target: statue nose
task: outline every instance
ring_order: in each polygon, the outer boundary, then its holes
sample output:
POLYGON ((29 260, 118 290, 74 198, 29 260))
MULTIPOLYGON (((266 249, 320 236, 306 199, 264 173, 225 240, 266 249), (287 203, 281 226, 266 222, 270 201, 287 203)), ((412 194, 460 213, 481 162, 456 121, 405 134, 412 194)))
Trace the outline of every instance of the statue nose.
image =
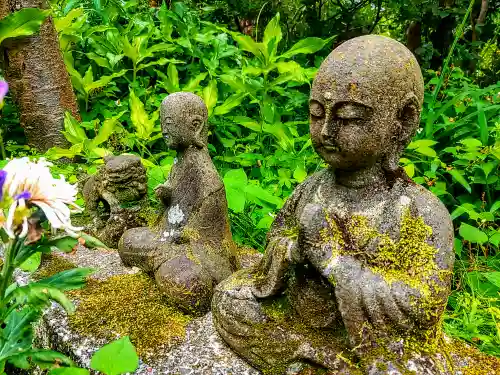
POLYGON ((338 129, 338 125, 337 125, 335 120, 332 115, 332 112, 330 108, 328 108, 325 115, 325 118, 321 132, 321 138, 328 143, 334 142, 333 141, 336 135, 338 129))

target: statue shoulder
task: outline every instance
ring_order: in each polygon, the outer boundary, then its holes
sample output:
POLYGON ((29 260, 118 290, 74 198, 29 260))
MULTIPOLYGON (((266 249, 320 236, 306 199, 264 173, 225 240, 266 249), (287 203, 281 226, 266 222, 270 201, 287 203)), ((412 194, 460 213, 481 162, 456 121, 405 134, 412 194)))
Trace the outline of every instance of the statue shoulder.
POLYGON ((453 247, 454 243, 454 232, 452 220, 450 214, 445 206, 438 197, 428 190, 421 186, 416 184, 410 184, 404 187, 405 194, 411 201, 411 210, 413 214, 421 217, 425 225, 429 226, 433 230, 429 241, 439 250, 441 261, 448 266, 453 265, 454 255, 453 247))

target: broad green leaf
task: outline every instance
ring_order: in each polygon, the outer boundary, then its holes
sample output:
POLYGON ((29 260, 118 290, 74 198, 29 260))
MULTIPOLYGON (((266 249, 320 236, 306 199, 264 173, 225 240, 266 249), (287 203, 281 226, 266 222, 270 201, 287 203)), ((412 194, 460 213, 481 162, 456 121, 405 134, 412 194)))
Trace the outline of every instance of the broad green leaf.
POLYGON ((82 368, 70 367, 60 367, 62 368, 57 368, 50 371, 48 375, 90 375, 90 371, 86 369, 82 368))
POLYGON ((224 103, 219 106, 217 106, 214 110, 213 114, 216 115, 224 115, 228 113, 234 108, 239 106, 244 98, 249 94, 246 93, 236 93, 227 98, 224 103))
POLYGON ((25 305, 40 306, 46 305, 51 301, 55 301, 69 313, 74 312, 74 306, 65 294, 59 289, 39 282, 33 283, 33 282, 17 288, 8 296, 9 301, 13 301, 16 305, 21 306, 25 305))
POLYGON ((280 15, 278 12, 269 23, 265 29, 264 34, 263 43, 266 47, 268 56, 272 59, 272 58, 276 53, 278 45, 282 38, 282 33, 279 22, 280 20, 280 15))
POLYGON ((211 115, 215 106, 217 102, 218 91, 217 87, 217 83, 215 79, 212 79, 207 86, 203 90, 203 99, 207 107, 209 116, 211 115))
POLYGON ((94 370, 99 371, 107 375, 118 375, 128 373, 133 373, 137 368, 139 363, 139 359, 134 347, 130 341, 129 337, 126 336, 104 346, 93 355, 90 366, 94 370))
POLYGON ((89 276, 95 272, 95 270, 90 268, 76 268, 63 271, 44 279, 38 281, 36 285, 49 286, 64 291, 79 289, 85 286, 86 280, 89 276))
POLYGON ((305 169, 303 164, 298 164, 293 173, 293 177, 300 183, 304 181, 307 177, 307 173, 305 169))
POLYGON ((471 193, 471 187, 470 185, 465 179, 460 171, 456 169, 447 170, 447 172, 458 182, 470 193, 471 193))
POLYGON ((254 120, 250 118, 243 116, 235 116, 231 118, 233 122, 256 132, 262 132, 262 128, 260 124, 254 120))
POLYGON ((494 203, 493 204, 490 209, 490 212, 494 213, 500 209, 500 200, 498 200, 494 203))
POLYGON ((79 154, 70 149, 63 149, 59 147, 52 147, 52 148, 48 150, 45 154, 46 157, 51 160, 56 160, 62 158, 72 158, 77 155, 79 154))
POLYGON ((460 143, 464 146, 469 149, 476 149, 483 146, 483 145, 480 140, 472 138, 468 138, 460 141, 460 143))
POLYGON ((67 140, 73 144, 83 143, 82 142, 88 138, 84 130, 75 118, 68 112, 65 112, 64 125, 65 131, 62 132, 67 140))
POLYGON ((29 272, 33 272, 37 270, 41 263, 41 254, 42 253, 38 252, 32 255, 22 263, 19 267, 21 270, 29 272))
POLYGON ((482 103, 478 101, 477 107, 478 111, 478 121, 480 133, 480 138, 483 145, 488 145, 488 140, 489 136, 488 125, 486 115, 482 107, 482 103))
POLYGON ((410 143, 407 147, 409 149, 416 149, 422 147, 430 147, 436 144, 437 144, 437 142, 433 140, 423 139, 422 140, 418 140, 411 142, 410 143))
POLYGON ((208 73, 206 71, 205 73, 201 73, 196 76, 189 81, 183 88, 183 91, 192 92, 194 92, 199 86, 201 81, 202 81, 207 77, 208 73))
POLYGON ((83 75, 83 80, 82 82, 84 86, 88 86, 93 83, 93 74, 92 65, 89 65, 89 66, 84 76, 83 75))
POLYGON ((299 73, 302 71, 302 68, 297 62, 293 61, 282 62, 284 61, 275 64, 280 74, 288 73, 292 72, 299 73))
POLYGON ((295 44, 286 52, 279 57, 282 58, 289 58, 294 56, 298 54, 309 54, 317 52, 333 39, 333 37, 324 40, 320 38, 315 37, 306 38, 301 40, 295 44))
POLYGON ((413 178, 413 177, 415 173, 415 167, 413 163, 410 163, 403 166, 403 167, 405 171, 408 176, 408 177, 413 178))
POLYGON ((68 236, 64 236, 56 239, 53 239, 47 242, 48 245, 56 249, 57 250, 65 252, 71 252, 78 243, 78 240, 72 237, 68 236))
POLYGON ((155 122, 158 117, 158 113, 156 111, 150 119, 148 115, 145 110, 144 105, 140 99, 136 95, 134 91, 130 88, 130 93, 129 102, 131 114, 130 115, 133 126, 134 125, 138 138, 144 140, 148 140, 154 128, 155 122))
POLYGON ((461 240, 457 238, 455 238, 454 241, 454 246, 455 252, 458 256, 460 258, 462 254, 463 248, 463 244, 461 240))
POLYGON ((477 228, 468 224, 462 222, 462 223, 459 229, 459 233, 462 238, 472 243, 485 244, 488 240, 488 236, 484 232, 477 228))
POLYGON ((90 248, 108 248, 105 244, 98 239, 90 235, 82 232, 79 238, 83 239, 85 247, 90 248))
POLYGON ((237 33, 232 33, 233 39, 237 42, 239 46, 242 50, 250 52, 259 59, 262 59, 264 55, 262 51, 262 46, 261 44, 254 41, 250 36, 237 33))
POLYGON ((239 212, 243 212, 245 205, 246 199, 244 191, 248 181, 245 173, 243 169, 234 169, 228 171, 224 176, 223 182, 224 182, 228 204, 228 207, 233 211, 237 213, 239 212))
POLYGON ((179 84, 178 72, 176 67, 175 64, 171 63, 168 65, 167 72, 167 79, 165 83, 165 85, 166 89, 169 94, 174 93, 180 91, 179 84))
POLYGON ((122 111, 115 116, 105 120, 102 124, 96 136, 92 141, 92 146, 97 146, 107 141, 110 136, 114 133, 118 120, 122 116, 126 113, 126 111, 122 111))
POLYGON ((48 10, 43 10, 36 8, 24 8, 9 14, 7 16, 0 20, 0 44, 6 39, 32 35, 38 31, 41 25, 51 12, 48 10))
POLYGON ((264 202, 269 203, 278 207, 279 208, 282 204, 282 200, 278 197, 271 194, 271 193, 259 186, 254 184, 248 184, 245 188, 245 193, 247 194, 247 198, 255 203, 259 204, 260 202, 264 202))
POLYGON ((84 86, 85 90, 88 94, 90 94, 94 91, 104 87, 108 85, 113 79, 124 75, 127 71, 126 69, 108 76, 104 76, 102 77, 98 80, 88 84, 84 86))
POLYGON ((485 277, 493 284, 498 288, 500 289, 500 272, 482 272, 482 275, 485 277))

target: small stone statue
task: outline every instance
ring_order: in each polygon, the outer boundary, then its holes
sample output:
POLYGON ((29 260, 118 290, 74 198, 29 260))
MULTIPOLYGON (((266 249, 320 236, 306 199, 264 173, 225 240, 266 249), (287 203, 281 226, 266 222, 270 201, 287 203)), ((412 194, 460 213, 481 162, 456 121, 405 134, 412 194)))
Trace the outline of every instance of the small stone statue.
POLYGON ((127 229, 140 226, 146 225, 146 220, 142 214, 147 204, 147 182, 146 171, 139 157, 134 155, 105 156, 105 164, 96 175, 91 176, 86 182, 83 189, 83 194, 86 205, 86 210, 89 214, 91 219, 90 231, 109 247, 116 247, 121 236, 127 229))
POLYGON ((349 40, 337 47, 322 64, 313 83, 309 106, 311 137, 315 150, 329 166, 298 186, 276 218, 269 234, 265 256, 257 267, 236 272, 216 288, 212 304, 216 328, 231 348, 264 373, 283 374, 291 369, 308 366, 335 374, 449 374, 451 366, 442 351, 441 319, 449 293, 454 258, 452 221, 444 205, 430 192, 410 180, 398 165, 400 155, 415 133, 419 124, 424 91, 423 80, 418 63, 410 51, 397 41, 382 36, 368 35, 349 40))
POLYGON ((119 243, 119 252, 124 265, 141 267, 145 272, 153 274, 160 289, 170 300, 186 311, 194 313, 203 313, 210 309, 210 303, 215 285, 227 277, 237 269, 234 244, 232 240, 227 211, 227 204, 224 186, 212 162, 207 149, 208 128, 207 119, 207 109, 201 98, 194 94, 182 92, 169 95, 163 101, 161 107, 161 126, 168 147, 177 151, 177 158, 166 182, 156 188, 155 194, 165 207, 165 212, 157 225, 152 228, 145 227, 131 229, 125 232, 119 243))

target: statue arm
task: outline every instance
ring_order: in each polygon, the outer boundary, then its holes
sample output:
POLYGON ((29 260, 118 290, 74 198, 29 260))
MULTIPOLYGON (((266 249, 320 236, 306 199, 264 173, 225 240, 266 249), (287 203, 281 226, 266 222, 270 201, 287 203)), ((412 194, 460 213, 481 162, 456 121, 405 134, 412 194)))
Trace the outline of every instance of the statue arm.
MULTIPOLYGON (((364 259, 345 249, 346 243, 340 243, 344 240, 331 235, 326 239, 317 233, 322 232, 318 227, 318 208, 306 207, 304 217, 301 217, 301 240, 305 243, 304 247, 308 261, 335 287, 335 293, 344 322, 352 338, 359 337, 364 325, 368 322, 376 326, 396 327, 403 330, 407 330, 417 326, 423 329, 431 327, 437 323, 446 304, 453 265, 453 230, 449 215, 444 207, 431 213, 421 215, 426 223, 431 226, 433 233, 426 242, 437 250, 435 257, 436 268, 430 270, 423 280, 408 274, 406 270, 400 270, 400 277, 396 274, 384 273, 383 264, 376 267, 368 265, 364 259), (303 228, 307 221, 313 229, 303 228)), ((322 226, 327 225, 323 215, 322 226)))
POLYGON ((298 185, 276 217, 268 234, 267 245, 263 258, 253 272, 255 279, 253 290, 254 296, 258 298, 264 298, 272 296, 280 292, 286 280, 286 274, 291 264, 300 262, 300 256, 297 245, 298 229, 298 219, 296 216, 296 209, 308 181, 298 185))

